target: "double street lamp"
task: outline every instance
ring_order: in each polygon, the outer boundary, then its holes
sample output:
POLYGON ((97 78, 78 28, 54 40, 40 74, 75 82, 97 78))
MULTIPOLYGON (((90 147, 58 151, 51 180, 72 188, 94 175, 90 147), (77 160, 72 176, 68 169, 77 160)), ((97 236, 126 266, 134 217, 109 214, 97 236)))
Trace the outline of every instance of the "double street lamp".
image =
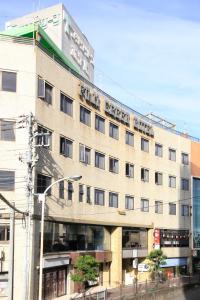
POLYGON ((77 181, 81 179, 83 177, 80 175, 76 175, 69 177, 65 177, 58 180, 54 182, 47 187, 43 193, 39 194, 39 200, 42 204, 41 217, 41 226, 40 245, 40 254, 39 273, 39 295, 38 299, 41 300, 42 300, 42 289, 43 263, 43 248, 44 230, 44 214, 46 197, 47 193, 53 185, 65 180, 70 181, 77 181))

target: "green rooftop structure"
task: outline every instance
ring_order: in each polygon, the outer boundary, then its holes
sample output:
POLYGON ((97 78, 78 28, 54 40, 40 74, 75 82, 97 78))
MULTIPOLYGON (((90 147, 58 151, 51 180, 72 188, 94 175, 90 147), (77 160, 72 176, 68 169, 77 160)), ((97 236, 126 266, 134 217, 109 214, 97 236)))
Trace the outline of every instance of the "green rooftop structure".
POLYGON ((23 37, 36 39, 42 47, 52 54, 54 57, 58 59, 66 65, 71 69, 77 73, 80 74, 79 70, 78 69, 71 61, 56 45, 52 40, 46 33, 38 24, 32 24, 34 23, 26 25, 13 27, 2 32, 0 32, 0 35, 10 36, 17 37, 23 37))

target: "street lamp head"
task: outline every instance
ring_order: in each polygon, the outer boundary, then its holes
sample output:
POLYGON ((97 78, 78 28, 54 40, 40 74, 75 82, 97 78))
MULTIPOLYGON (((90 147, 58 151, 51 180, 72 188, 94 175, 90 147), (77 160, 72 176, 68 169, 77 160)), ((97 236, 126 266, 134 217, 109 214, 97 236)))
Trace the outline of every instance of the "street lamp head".
POLYGON ((73 175, 75 176, 70 176, 72 177, 68 178, 74 181, 77 181, 81 179, 83 177, 80 175, 73 175))

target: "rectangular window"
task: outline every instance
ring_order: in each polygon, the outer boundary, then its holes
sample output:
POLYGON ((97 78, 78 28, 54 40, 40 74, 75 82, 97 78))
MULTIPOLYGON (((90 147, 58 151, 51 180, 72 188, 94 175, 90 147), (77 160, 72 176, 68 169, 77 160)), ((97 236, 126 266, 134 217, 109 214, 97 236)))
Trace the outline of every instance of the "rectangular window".
POLYGON ((105 133, 105 119, 99 116, 100 115, 95 115, 95 129, 100 132, 103 133, 105 133))
POLYGON ((15 72, 1 71, 2 80, 1 81, 1 90, 4 91, 12 92, 16 92, 16 86, 17 78, 17 74, 15 72))
POLYGON ((0 225, 0 241, 9 241, 10 237, 10 229, 8 225, 0 225))
POLYGON ((86 164, 90 164, 91 162, 91 149, 87 147, 84 145, 80 144, 79 147, 79 158, 80 162, 82 162, 86 164))
POLYGON ((60 154, 62 154, 62 155, 67 157, 72 158, 73 148, 73 142, 70 140, 63 137, 60 137, 60 154))
POLYGON ((117 193, 109 192, 109 207, 119 208, 118 207, 118 194, 117 193))
POLYGON ((160 185, 162 185, 163 175, 163 174, 159 172, 155 172, 155 184, 160 185))
POLYGON ((161 201, 155 201, 155 213, 160 214, 164 213, 163 212, 163 202, 161 201))
POLYGON ((189 216, 189 205, 182 205, 181 208, 181 215, 184 216, 189 216))
POLYGON ((145 182, 149 182, 149 170, 145 168, 141 168, 141 180, 145 182))
POLYGON ((142 198, 141 201, 141 211, 145 212, 149 212, 149 200, 147 199, 142 198))
POLYGON ((162 157, 163 155, 163 146, 159 144, 156 143, 155 146, 155 156, 162 157))
POLYGON ((119 171, 119 161, 117 159, 109 157, 109 171, 114 173, 118 173, 119 171))
POLYGON ((83 202, 84 188, 85 187, 81 184, 79 184, 79 202, 83 202))
POLYGON ((149 152, 149 140, 142 138, 141 139, 141 149, 142 151, 149 152))
POLYGON ((66 114, 70 116, 74 115, 73 114, 73 100, 68 97, 62 93, 60 95, 60 110, 66 114))
POLYGON ((176 215, 176 204, 174 203, 169 203, 169 214, 172 215, 176 215))
POLYGON ((134 197, 127 195, 125 197, 125 209, 130 210, 134 210, 134 197))
MULTIPOLYGON (((46 189, 46 188, 50 186, 51 182, 51 177, 41 174, 37 174, 37 193, 43 193, 46 189)), ((49 189, 47 194, 50 195, 51 195, 51 189, 49 189)))
POLYGON ((119 130, 118 126, 110 122, 109 127, 109 136, 115 139, 118 139, 119 137, 119 130))
POLYGON ((134 176, 134 165, 130 163, 126 163, 125 166, 125 174, 128 178, 129 177, 133 178, 134 176))
POLYGON ((181 178, 181 189, 187 191, 189 191, 189 179, 183 178, 181 178))
POLYGON ((174 161, 176 161, 176 150, 169 148, 169 160, 174 161))
POLYGON ((64 199, 64 181, 60 181, 62 182, 59 182, 59 197, 60 199, 64 199))
POLYGON ((14 127, 16 123, 12 121, 9 121, 1 119, 0 122, 0 140, 7 141, 15 141, 15 131, 14 127))
POLYGON ((125 138, 125 142, 127 145, 134 146, 134 134, 128 131, 126 131, 125 138))
POLYGON ((95 191, 95 205, 99 205, 103 206, 104 205, 104 201, 105 193, 103 190, 95 189, 94 193, 95 191))
POLYGON ((174 176, 169 176, 169 187, 176 188, 176 177, 174 176))
POLYGON ((13 191, 15 188, 15 172, 13 171, 0 170, 0 191, 13 191))
POLYGON ((82 106, 80 106, 80 122, 83 123, 88 126, 91 126, 91 111, 82 106))
POLYGON ((187 153, 183 153, 181 154, 182 158, 182 164, 184 165, 188 165, 189 163, 189 155, 187 153))
POLYGON ((101 153, 97 152, 95 152, 95 167, 102 169, 105 169, 105 155, 101 153))
POLYGON ((45 147, 51 148, 52 146, 52 131, 51 131, 48 129, 40 125, 38 125, 36 140, 37 145, 39 145, 45 147))
POLYGON ((72 182, 68 182, 68 200, 72 200, 73 196, 73 193, 74 191, 72 182))
POLYGON ((87 203, 91 203, 91 189, 88 185, 86 191, 87 192, 86 195, 86 199, 87 203))
POLYGON ((52 104, 53 94, 53 87, 43 79, 39 77, 38 78, 38 98, 39 98, 48 103, 48 104, 52 104))

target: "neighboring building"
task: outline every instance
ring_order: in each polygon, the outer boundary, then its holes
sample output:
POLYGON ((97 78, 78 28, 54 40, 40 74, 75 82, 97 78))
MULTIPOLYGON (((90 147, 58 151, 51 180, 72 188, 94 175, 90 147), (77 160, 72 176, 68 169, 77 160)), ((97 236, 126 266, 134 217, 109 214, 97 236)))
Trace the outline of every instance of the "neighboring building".
MULTIPOLYGON (((150 250, 161 247, 168 258, 166 266, 170 274, 177 266, 187 269, 191 268, 191 254, 189 246, 191 191, 191 139, 186 135, 164 126, 140 114, 109 96, 77 73, 72 66, 67 65, 67 58, 60 53, 51 39, 38 27, 33 29, 32 34, 37 40, 31 38, 31 32, 23 33, 23 37, 0 36, 0 91, 1 108, 0 113, 0 192, 11 202, 15 202, 16 207, 24 211, 32 211, 32 220, 28 223, 16 213, 14 263, 14 299, 23 299, 37 299, 38 286, 40 221, 40 205, 38 201, 38 194, 44 192, 45 188, 57 179, 78 174, 82 175, 80 182, 64 182, 52 187, 46 202, 45 219, 43 287, 44 299, 50 299, 76 291, 77 287, 70 279, 70 272, 73 272, 76 257, 88 253, 96 257, 100 264, 100 274, 99 283, 107 287, 117 286, 123 282, 130 285, 137 275, 139 280, 146 278, 145 259, 150 250), (30 144, 30 130, 33 134, 33 174, 34 198, 27 200, 27 190, 31 189, 27 184, 27 170, 30 166, 28 152, 30 144), (28 118, 32 111, 33 117, 28 118)), ((4 284, 8 275, 8 254, 9 226, 8 211, 4 210, 1 215, 0 236, 0 254, 3 253, 1 262, 0 279, 4 284)))
POLYGON ((94 78, 94 51, 84 34, 81 31, 75 22, 66 9, 62 4, 57 4, 57 5, 44 9, 35 12, 20 18, 12 20, 6 23, 6 32, 12 36, 13 29, 15 30, 19 28, 27 27, 27 25, 39 25, 48 35, 57 46, 70 60, 79 71, 81 75, 92 82, 93 82, 94 78))

